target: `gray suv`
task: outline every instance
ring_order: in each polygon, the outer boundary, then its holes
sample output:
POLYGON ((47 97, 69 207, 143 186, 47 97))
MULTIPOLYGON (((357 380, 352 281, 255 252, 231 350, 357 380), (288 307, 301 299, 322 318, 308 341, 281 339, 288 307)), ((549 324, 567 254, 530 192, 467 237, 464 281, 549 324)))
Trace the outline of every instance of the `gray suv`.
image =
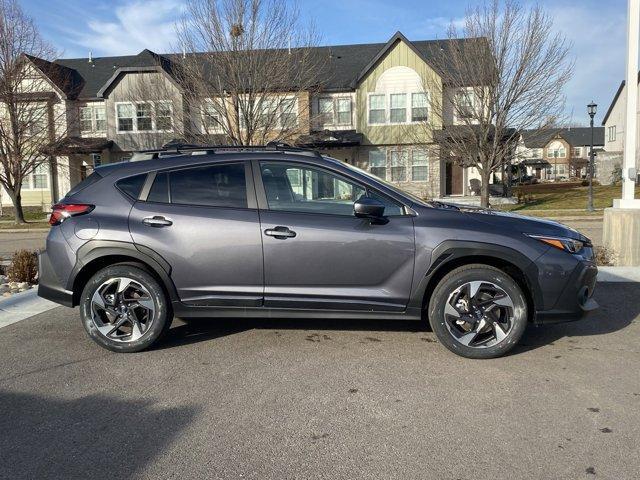
POLYGON ((173 317, 285 317, 400 319, 427 320, 442 344, 462 357, 489 358, 503 355, 518 342, 528 324, 575 319, 598 306, 592 298, 597 274, 591 242, 578 232, 557 223, 479 209, 470 209, 417 199, 366 172, 316 152, 272 146, 242 149, 185 148, 144 161, 106 165, 97 169, 53 207, 45 252, 40 252, 40 296, 71 307, 79 306, 83 324, 90 337, 103 347, 118 352, 136 352, 151 346, 168 330, 173 317))

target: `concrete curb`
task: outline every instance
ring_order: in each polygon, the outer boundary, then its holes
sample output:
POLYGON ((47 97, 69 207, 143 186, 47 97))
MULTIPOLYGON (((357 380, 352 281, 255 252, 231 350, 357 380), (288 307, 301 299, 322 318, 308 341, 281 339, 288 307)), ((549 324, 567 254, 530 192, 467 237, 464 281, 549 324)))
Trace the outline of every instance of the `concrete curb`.
POLYGON ((602 266, 598 268, 598 273, 597 282, 631 282, 636 283, 640 282, 640 267, 612 267, 602 266))
POLYGON ((31 289, 0 300, 0 328, 4 327, 35 315, 42 313, 59 306, 54 303, 37 296, 37 286, 31 289))
POLYGON ((33 228, 11 229, 4 229, 0 228, 0 234, 5 233, 13 233, 34 232, 47 232, 51 229, 47 228, 33 228))

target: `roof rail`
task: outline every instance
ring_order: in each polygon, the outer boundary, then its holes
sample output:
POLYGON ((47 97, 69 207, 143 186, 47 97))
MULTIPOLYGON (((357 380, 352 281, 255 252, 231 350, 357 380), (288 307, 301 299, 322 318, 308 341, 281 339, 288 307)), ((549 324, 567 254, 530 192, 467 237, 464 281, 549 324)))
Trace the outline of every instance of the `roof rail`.
POLYGON ((158 149, 142 150, 136 153, 132 156, 131 161, 147 160, 160 158, 161 156, 180 155, 190 155, 196 152, 203 152, 203 154, 213 154, 232 151, 265 151, 287 153, 293 153, 322 158, 321 154, 315 150, 297 147, 293 147, 285 143, 277 142, 270 142, 265 145, 254 146, 222 145, 204 145, 173 143, 169 143, 158 149))

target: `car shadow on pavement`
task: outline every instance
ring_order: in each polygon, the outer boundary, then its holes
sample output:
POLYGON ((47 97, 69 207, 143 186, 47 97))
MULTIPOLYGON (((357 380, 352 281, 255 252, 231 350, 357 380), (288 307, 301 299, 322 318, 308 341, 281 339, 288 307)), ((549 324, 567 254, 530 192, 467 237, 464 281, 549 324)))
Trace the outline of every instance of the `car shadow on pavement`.
MULTIPOLYGON (((407 332, 422 332, 431 331, 427 322, 400 320, 332 319, 214 318, 199 318, 175 322, 163 341, 152 348, 161 350, 219 338, 254 329, 281 330, 342 331, 382 332, 386 331, 407 332)), ((520 353, 550 344, 563 337, 595 336, 609 333, 624 329, 640 316, 640 283, 599 283, 594 297, 601 307, 583 319, 573 322, 537 326, 530 325, 518 345, 510 354, 520 353)))
POLYGON ((599 305, 598 309, 580 320, 569 322, 537 326, 533 325, 529 326, 519 344, 510 354, 516 354, 551 344, 562 338, 598 336, 615 332, 625 329, 635 321, 640 320, 640 283, 616 282, 618 283, 598 283, 594 296, 599 305))
POLYGON ((110 478, 127 479, 141 476, 141 471, 155 460, 184 429, 193 422, 197 413, 197 407, 169 407, 156 405, 151 400, 127 400, 119 396, 95 395, 67 399, 5 391, 0 391, 0 404, 2 408, 0 419, 0 478, 59 479, 95 479, 110 478))

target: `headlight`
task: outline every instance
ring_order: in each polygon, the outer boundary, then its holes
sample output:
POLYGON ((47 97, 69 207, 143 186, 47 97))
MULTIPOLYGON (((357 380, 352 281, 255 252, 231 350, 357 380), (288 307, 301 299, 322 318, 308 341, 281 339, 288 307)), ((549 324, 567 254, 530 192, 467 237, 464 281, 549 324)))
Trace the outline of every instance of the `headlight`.
POLYGON ((585 245, 582 241, 574 239, 562 237, 542 236, 544 235, 527 234, 528 237, 534 238, 545 243, 554 247, 565 251, 569 253, 574 254, 580 252, 585 245))

